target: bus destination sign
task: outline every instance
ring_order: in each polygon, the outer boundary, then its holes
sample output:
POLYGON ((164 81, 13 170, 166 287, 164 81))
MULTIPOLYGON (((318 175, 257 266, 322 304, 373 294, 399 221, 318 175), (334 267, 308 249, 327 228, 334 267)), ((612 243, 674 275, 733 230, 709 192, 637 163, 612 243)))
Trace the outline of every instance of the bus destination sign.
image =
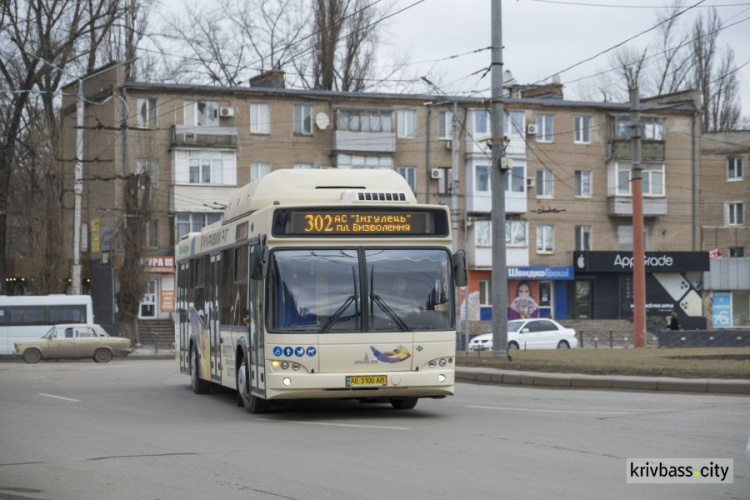
POLYGON ((445 211, 436 210, 423 210, 343 209, 338 208, 322 209, 285 209, 276 212, 273 235, 280 236, 430 236, 447 236, 447 223, 445 211))

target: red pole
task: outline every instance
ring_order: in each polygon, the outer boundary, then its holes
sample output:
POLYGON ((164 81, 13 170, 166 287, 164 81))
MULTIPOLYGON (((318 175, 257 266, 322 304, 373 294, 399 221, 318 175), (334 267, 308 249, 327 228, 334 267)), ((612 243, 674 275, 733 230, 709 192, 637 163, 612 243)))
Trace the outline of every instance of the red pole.
POLYGON ((632 118, 631 126, 633 143, 632 176, 632 210, 633 218, 632 222, 633 234, 633 291, 634 309, 633 313, 634 347, 645 347, 645 260, 642 182, 641 153, 641 140, 639 98, 637 85, 633 85, 630 95, 632 118))

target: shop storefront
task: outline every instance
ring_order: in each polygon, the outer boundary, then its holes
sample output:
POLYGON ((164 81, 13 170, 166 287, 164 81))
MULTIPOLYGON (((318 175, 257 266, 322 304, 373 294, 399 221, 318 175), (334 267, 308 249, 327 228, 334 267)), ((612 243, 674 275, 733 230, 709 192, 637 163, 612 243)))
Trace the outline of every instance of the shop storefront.
POLYGON ((745 328, 750 327, 750 258, 729 258, 727 259, 711 259, 710 270, 705 277, 706 289, 710 294, 710 324, 712 328, 745 328))
POLYGON ((139 303, 138 318, 143 320, 156 319, 168 319, 174 310, 175 302, 175 280, 174 257, 170 256, 151 256, 143 258, 146 286, 146 292, 139 303))
MULTIPOLYGON (((709 270, 708 252, 646 252, 646 302, 647 330, 652 331, 663 329, 670 314, 675 311, 682 329, 706 329, 706 323, 702 303, 703 273, 709 270)), ((571 304, 571 316, 576 319, 633 319, 633 259, 632 252, 603 251, 599 252, 574 252, 575 278, 568 293, 574 298, 571 304)))

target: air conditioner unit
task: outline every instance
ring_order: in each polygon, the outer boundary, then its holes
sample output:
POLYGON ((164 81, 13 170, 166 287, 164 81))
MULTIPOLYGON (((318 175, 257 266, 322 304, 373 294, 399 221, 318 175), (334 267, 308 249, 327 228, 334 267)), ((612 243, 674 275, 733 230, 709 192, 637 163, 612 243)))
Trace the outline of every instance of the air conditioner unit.
POLYGON ((533 124, 528 124, 527 129, 528 136, 529 135, 536 135, 537 133, 537 125, 532 123, 533 124))
POLYGON ((453 148, 453 142, 452 140, 448 140, 445 142, 445 146, 447 150, 452 150, 453 148))
POLYGON ((444 175, 443 169, 439 168, 432 168, 430 174, 432 179, 442 179, 444 175))
POLYGON ((234 117, 235 115, 235 109, 232 107, 221 107, 219 112, 220 116, 221 117, 225 118, 234 117))
POLYGON ((526 178, 526 186, 527 188, 531 188, 535 187, 535 180, 533 177, 530 177, 526 178))

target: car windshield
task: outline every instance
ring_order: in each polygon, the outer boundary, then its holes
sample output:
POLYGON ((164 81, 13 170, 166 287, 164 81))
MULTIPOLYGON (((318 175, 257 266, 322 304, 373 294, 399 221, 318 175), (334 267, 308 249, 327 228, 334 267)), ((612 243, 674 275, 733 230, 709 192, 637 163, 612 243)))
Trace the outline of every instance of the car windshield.
POLYGON ((508 331, 511 332, 518 332, 523 324, 526 322, 524 321, 509 321, 508 324, 508 331))
POLYGON ((56 327, 52 327, 41 337, 44 339, 50 339, 54 337, 56 329, 56 327))
POLYGON ((324 333, 336 332, 379 331, 446 330, 453 326, 453 301, 450 259, 447 251, 422 249, 394 250, 321 249, 317 250, 277 250, 272 254, 268 306, 269 327, 272 331, 324 333))

